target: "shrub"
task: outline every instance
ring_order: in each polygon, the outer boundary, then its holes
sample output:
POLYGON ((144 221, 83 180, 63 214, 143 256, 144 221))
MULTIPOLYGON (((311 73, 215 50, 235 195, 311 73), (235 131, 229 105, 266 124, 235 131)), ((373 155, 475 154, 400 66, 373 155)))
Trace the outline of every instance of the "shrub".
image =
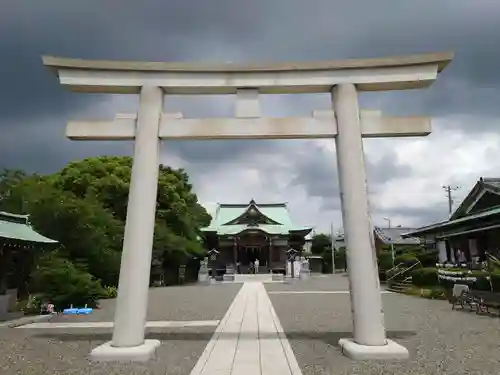
POLYGON ((436 268, 418 268, 411 271, 412 283, 416 286, 424 287, 425 286, 435 286, 439 285, 438 272, 436 268))
POLYGON ((429 289, 424 289, 425 291, 422 296, 425 298, 434 299, 442 299, 442 300, 446 299, 446 294, 444 289, 439 287, 433 287, 429 289))
POLYGON ((488 280, 489 273, 484 271, 473 271, 466 275, 469 277, 475 277, 476 281, 471 283, 471 288, 474 289, 479 290, 490 291, 491 287, 490 280, 488 280))
MULTIPOLYGON (((345 248, 341 248, 335 251, 335 269, 346 269, 346 252, 345 248)), ((332 256, 331 249, 327 249, 322 253, 323 265, 323 273, 331 273, 332 269, 332 256)))
POLYGON ((420 261, 418 259, 414 254, 410 253, 407 253, 396 256, 395 261, 395 265, 402 263, 405 267, 409 267, 420 261))
POLYGON ((117 297, 117 287, 113 286, 107 286, 103 288, 103 292, 101 298, 106 299, 112 299, 117 297))
POLYGON ((339 248, 335 253, 335 268, 338 269, 345 269, 347 268, 346 265, 347 260, 346 255, 346 249, 344 248, 339 248))
POLYGON ((98 280, 66 259, 59 257, 57 253, 49 253, 41 258, 38 266, 32 276, 33 285, 35 290, 40 294, 42 299, 53 302, 57 310, 61 310, 70 306, 80 307, 86 304, 92 307, 96 306, 96 302, 103 294, 103 290, 98 280))
POLYGON ((492 273, 491 274, 491 282, 493 289, 494 292, 500 292, 500 271, 496 271, 492 273))
POLYGON ((404 289, 404 294, 414 296, 421 296, 421 288, 415 287, 417 286, 411 286, 409 287, 404 289))
POLYGON ((390 252, 383 251, 378 254, 378 258, 379 270, 388 270, 392 268, 393 267, 392 256, 391 252, 390 252))
POLYGON ((35 295, 29 295, 27 299, 23 299, 17 302, 14 308, 15 313, 16 312, 22 312, 27 315, 38 314, 39 314, 41 309, 42 303, 42 301, 39 296, 35 295))
POLYGON ((471 289, 478 290, 487 291, 491 291, 493 285, 493 291, 497 291, 500 286, 500 275, 496 276, 493 272, 491 275, 491 282, 488 278, 490 277, 490 273, 485 271, 472 271, 470 272, 466 269, 447 269, 447 271, 454 272, 462 272, 464 278, 476 278, 475 281, 462 279, 452 280, 440 279, 439 282, 441 286, 451 290, 455 284, 461 284, 468 285, 471 289))
POLYGON ((436 286, 424 288, 420 288, 415 286, 404 289, 404 293, 408 295, 417 296, 424 298, 431 299, 442 299, 442 300, 446 299, 446 290, 441 287, 436 286))
POLYGON ((396 281, 402 280, 407 277, 406 272, 402 272, 405 271, 406 267, 396 267, 386 272, 386 276, 388 280, 389 279, 396 281))
POLYGON ((416 254, 417 259, 419 260, 423 267, 435 267, 436 264, 438 260, 438 255, 437 251, 424 251, 426 252, 421 252, 416 254))

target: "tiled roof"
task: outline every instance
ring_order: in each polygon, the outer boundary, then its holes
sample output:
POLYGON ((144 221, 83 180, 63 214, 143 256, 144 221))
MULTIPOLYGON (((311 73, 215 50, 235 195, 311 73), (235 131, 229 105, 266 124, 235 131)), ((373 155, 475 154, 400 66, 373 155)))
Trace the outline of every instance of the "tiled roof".
POLYGON ((409 235, 416 235, 421 236, 427 234, 432 234, 444 230, 448 230, 457 224, 465 224, 478 219, 486 218, 497 215, 500 215, 500 209, 497 205, 471 214, 470 210, 473 205, 476 204, 481 195, 485 190, 500 195, 500 178, 485 178, 481 177, 452 215, 450 219, 445 221, 419 228, 407 233, 409 235))
POLYGON ((29 224, 28 215, 21 215, 4 212, 0 212, 0 238, 19 240, 28 242, 45 243, 57 243, 58 241, 50 239, 34 231, 29 224))
POLYGON ((472 188, 467 195, 462 201, 456 210, 452 214, 450 219, 454 220, 467 215, 467 208, 474 204, 480 196, 485 190, 491 192, 495 194, 500 194, 500 178, 487 178, 481 177, 477 182, 472 188))
POLYGON ((209 227, 200 229, 205 232, 215 231, 219 234, 224 235, 236 234, 248 229, 259 229, 270 234, 287 234, 291 231, 309 231, 313 228, 298 227, 293 224, 286 203, 258 204, 253 201, 247 204, 219 204, 214 217, 209 227), (244 214, 252 205, 265 216, 278 224, 260 224, 257 226, 249 226, 245 224, 239 224, 229 225, 227 224, 244 214))
POLYGON ((415 230, 414 228, 399 227, 385 228, 375 227, 374 229, 375 233, 378 237, 384 244, 403 245, 416 245, 420 244, 420 239, 415 237, 409 237, 405 238, 401 236, 415 230))
POLYGON ((424 227, 416 229, 411 232, 410 231, 406 234, 411 235, 420 235, 425 233, 434 232, 441 229, 447 228, 456 224, 462 224, 478 219, 485 218, 496 215, 500 215, 500 206, 492 209, 480 212, 453 220, 449 220, 424 227))
POLYGON ((482 178, 482 181, 485 186, 493 189, 500 190, 500 178, 482 178))

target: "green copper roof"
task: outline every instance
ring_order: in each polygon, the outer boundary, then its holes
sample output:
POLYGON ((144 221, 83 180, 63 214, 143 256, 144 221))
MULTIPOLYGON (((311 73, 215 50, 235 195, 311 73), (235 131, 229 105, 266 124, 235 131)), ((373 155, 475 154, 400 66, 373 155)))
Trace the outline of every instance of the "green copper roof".
POLYGON ((219 204, 214 217, 209 227, 202 228, 202 231, 209 232, 216 232, 221 235, 230 235, 237 234, 245 230, 261 230, 269 234, 287 234, 291 231, 309 231, 313 228, 298 227, 293 224, 287 207, 285 203, 269 204, 256 204, 253 200, 248 204, 219 204), (228 224, 234 221, 253 208, 255 209, 266 218, 278 224, 259 223, 252 225, 246 223, 228 224))
POLYGON ((57 243, 58 241, 48 238, 38 233, 31 228, 28 219, 28 215, 21 215, 8 213, 0 211, 0 238, 12 239, 30 242, 45 243, 57 243))
POLYGON ((416 237, 420 235, 429 234, 441 231, 452 227, 457 224, 468 224, 475 220, 486 218, 500 214, 500 207, 493 207, 474 214, 464 216, 454 220, 450 220, 419 228, 403 235, 403 237, 410 237, 408 236, 416 237))

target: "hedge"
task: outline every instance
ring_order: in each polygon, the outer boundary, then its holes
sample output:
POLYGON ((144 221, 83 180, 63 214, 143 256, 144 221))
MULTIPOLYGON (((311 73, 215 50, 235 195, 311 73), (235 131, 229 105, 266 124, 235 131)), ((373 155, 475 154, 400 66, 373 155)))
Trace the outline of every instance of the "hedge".
POLYGON ((383 251, 378 254, 378 258, 379 270, 388 270, 392 268, 393 266, 392 256, 391 252, 390 252, 383 251))
MULTIPOLYGON (((448 289, 452 289, 454 284, 464 284, 469 285, 471 289, 476 290, 489 291, 493 290, 493 292, 500 293, 500 271, 495 271, 491 273, 484 271, 473 271, 469 273, 468 272, 467 277, 475 277, 477 281, 457 281, 442 279, 438 279, 439 285, 440 285, 448 289), (490 280, 487 278, 490 277, 490 280)), ((426 269, 419 270, 415 270, 417 274, 416 278, 414 278, 412 273, 412 279, 414 284, 417 285, 416 282, 421 282, 420 276, 418 273, 418 271, 428 270, 426 269)), ((431 276, 428 276, 428 280, 430 280, 431 276)))
POLYGON ((493 290, 500 293, 500 270, 496 271, 491 274, 491 281, 493 286, 493 290))
POLYGON ((438 255, 437 251, 426 251, 415 254, 418 260, 419 260, 423 267, 434 267, 438 260, 438 255))
MULTIPOLYGON (((413 285, 421 287, 440 286, 451 289, 457 281, 447 280, 438 278, 438 272, 437 268, 418 268, 411 271, 412 281, 413 285)), ((500 293, 500 271, 495 271, 491 274, 485 271, 473 271, 467 274, 468 277, 474 277, 478 280, 474 282, 464 282, 458 281, 458 283, 465 283, 473 289, 478 290, 491 291, 491 286, 494 292, 500 293), (487 276, 491 277, 491 284, 487 276)))
POLYGON ((411 271, 412 283, 416 286, 424 287, 425 286, 435 286, 439 285, 438 274, 438 270, 435 268, 418 268, 411 271))
POLYGON ((413 254, 411 253, 407 253, 396 256, 395 260, 395 264, 397 265, 401 263, 405 266, 408 267, 413 266, 414 264, 419 262, 418 258, 413 254))

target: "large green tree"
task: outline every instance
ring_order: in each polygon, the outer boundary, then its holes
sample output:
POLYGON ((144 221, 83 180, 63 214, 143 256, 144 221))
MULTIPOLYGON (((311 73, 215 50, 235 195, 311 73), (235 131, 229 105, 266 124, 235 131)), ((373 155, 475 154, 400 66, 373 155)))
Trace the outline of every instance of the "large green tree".
MULTIPOLYGON (((170 252, 180 252, 196 254, 201 253, 201 247, 198 242, 199 228, 210 223, 211 217, 199 203, 196 195, 193 191, 187 173, 183 170, 160 165, 159 170, 157 202, 157 222, 155 234, 155 249, 170 252)), ((73 162, 51 177, 52 182, 56 187, 69 192, 82 199, 96 200, 113 213, 118 220, 125 221, 132 164, 132 159, 128 157, 101 156, 89 158, 73 162)))

